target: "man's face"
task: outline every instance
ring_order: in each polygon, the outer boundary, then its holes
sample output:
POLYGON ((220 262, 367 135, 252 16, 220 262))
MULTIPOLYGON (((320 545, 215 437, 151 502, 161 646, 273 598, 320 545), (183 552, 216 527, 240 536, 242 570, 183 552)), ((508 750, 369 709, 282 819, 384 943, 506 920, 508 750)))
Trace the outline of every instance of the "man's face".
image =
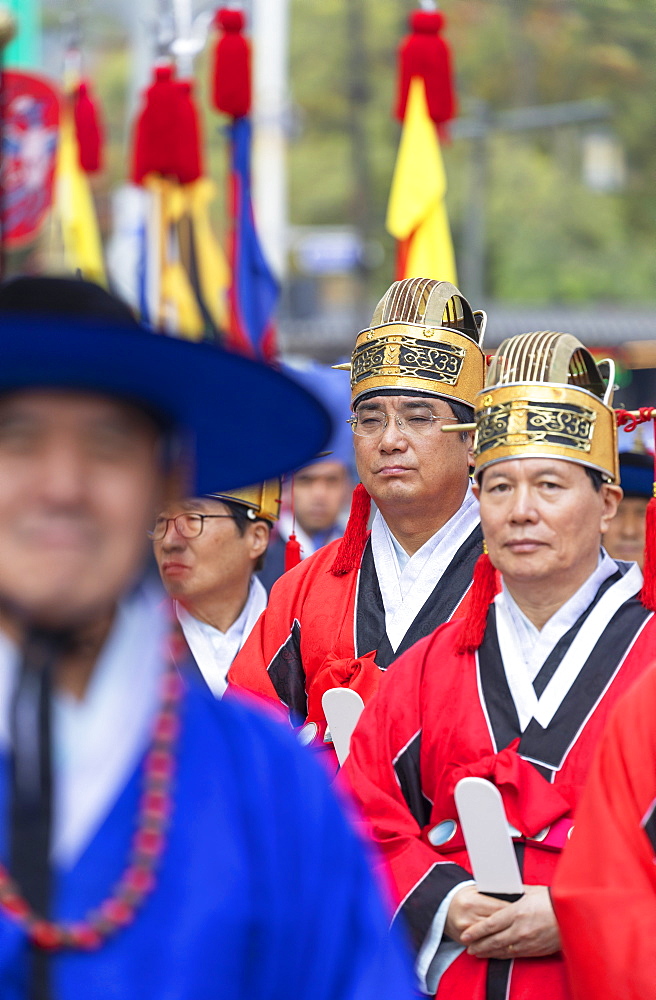
POLYGON ((247 525, 242 536, 227 506, 220 501, 204 498, 186 500, 168 505, 157 517, 170 519, 163 538, 153 541, 155 555, 163 582, 169 594, 178 600, 193 613, 196 604, 218 601, 225 595, 243 591, 248 585, 257 559, 267 548, 269 529, 262 521, 255 521, 247 525), (184 513, 211 515, 203 520, 201 534, 192 538, 185 538, 172 519, 184 513))
POLYGON ((624 497, 620 504, 616 515, 609 524, 604 541, 604 545, 610 556, 621 560, 636 561, 642 570, 643 564, 646 527, 646 515, 648 499, 641 497, 624 497))
POLYGON ((86 393, 36 390, 19 392, 0 398, 0 597, 30 619, 51 626, 83 624, 109 611, 136 575, 146 553, 146 534, 162 483, 159 435, 152 420, 131 405, 86 393))
POLYGON ((523 584, 539 582, 544 585, 565 586, 572 584, 576 590, 596 568, 602 536, 615 513, 621 494, 621 488, 603 483, 600 493, 596 491, 583 466, 559 459, 542 458, 508 459, 484 470, 481 486, 475 488, 480 500, 481 521, 491 561, 502 574, 514 595, 523 584))
POLYGON ((351 482, 347 470, 340 462, 327 460, 304 468, 295 474, 293 483, 295 516, 301 528, 309 534, 327 530, 333 527, 348 500, 351 488, 351 482))
POLYGON ((357 407, 358 414, 368 410, 384 411, 388 417, 387 428, 376 437, 364 437, 354 434, 354 445, 358 473, 368 493, 384 513, 386 508, 397 508, 411 512, 422 508, 455 511, 462 502, 468 485, 469 463, 473 463, 471 450, 472 436, 467 433, 465 441, 459 432, 442 433, 441 428, 444 424, 457 422, 449 404, 441 399, 400 396, 380 396, 365 401, 357 407), (426 434, 413 432, 412 420, 428 413, 440 419, 435 420, 426 434), (401 417, 406 423, 406 431, 399 428, 394 415, 401 417))

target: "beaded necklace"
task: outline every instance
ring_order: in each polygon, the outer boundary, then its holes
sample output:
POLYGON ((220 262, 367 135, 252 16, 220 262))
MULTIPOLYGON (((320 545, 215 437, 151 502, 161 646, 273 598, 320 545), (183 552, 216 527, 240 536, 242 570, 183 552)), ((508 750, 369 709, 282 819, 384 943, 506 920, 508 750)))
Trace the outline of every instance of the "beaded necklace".
POLYGON ((27 936, 36 947, 49 951, 68 949, 94 950, 100 947, 106 938, 133 921, 137 911, 156 883, 155 874, 166 843, 166 832, 172 809, 172 782, 175 764, 174 752, 179 730, 179 702, 184 688, 172 655, 162 679, 162 693, 160 709, 154 727, 152 740, 144 765, 144 783, 140 802, 137 829, 133 837, 129 863, 110 896, 79 922, 55 922, 44 919, 30 909, 4 867, 0 865, 0 910, 25 929, 27 936))

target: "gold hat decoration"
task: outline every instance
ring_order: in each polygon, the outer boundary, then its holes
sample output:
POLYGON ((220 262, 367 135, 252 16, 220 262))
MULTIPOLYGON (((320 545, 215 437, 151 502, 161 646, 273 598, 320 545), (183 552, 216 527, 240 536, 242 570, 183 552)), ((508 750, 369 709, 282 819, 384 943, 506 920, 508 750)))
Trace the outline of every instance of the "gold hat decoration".
POLYGON ((476 394, 483 388, 485 363, 481 348, 486 322, 485 312, 474 312, 468 302, 452 283, 425 278, 413 278, 395 282, 379 302, 372 317, 371 326, 359 333, 350 364, 335 366, 351 372, 351 404, 354 408, 365 394, 372 395, 381 390, 413 391, 444 397, 473 407, 476 394))
POLYGON ((208 494, 213 499, 239 503, 247 508, 247 512, 253 519, 262 518, 272 523, 279 520, 282 488, 282 481, 280 477, 240 489, 208 494))
POLYGON ((615 367, 611 359, 596 363, 587 349, 573 335, 550 332, 538 332, 515 336, 504 341, 492 359, 484 389, 477 397, 475 404, 475 476, 490 465, 510 458, 551 456, 585 465, 600 472, 613 483, 619 483, 619 468, 616 421, 612 407, 615 367))

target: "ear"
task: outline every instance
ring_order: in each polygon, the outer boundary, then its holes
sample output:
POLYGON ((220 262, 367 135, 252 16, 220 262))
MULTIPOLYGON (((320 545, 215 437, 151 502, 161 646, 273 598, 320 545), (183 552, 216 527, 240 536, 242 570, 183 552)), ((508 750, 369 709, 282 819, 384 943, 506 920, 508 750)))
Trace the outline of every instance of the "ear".
POLYGON ((471 469, 475 463, 474 452, 474 432, 468 432, 467 453, 468 464, 471 469))
POLYGON ((262 520, 258 520, 249 525, 248 530, 249 552, 250 558, 256 561, 267 550, 270 534, 270 529, 262 520))
POLYGON ((474 479, 472 479, 471 485, 473 493, 476 499, 480 501, 480 494, 481 492, 479 483, 474 479))
POLYGON ((603 483, 601 489, 602 509, 600 529, 602 535, 606 533, 610 523, 616 514, 620 503, 623 497, 623 491, 620 486, 607 483, 603 483))

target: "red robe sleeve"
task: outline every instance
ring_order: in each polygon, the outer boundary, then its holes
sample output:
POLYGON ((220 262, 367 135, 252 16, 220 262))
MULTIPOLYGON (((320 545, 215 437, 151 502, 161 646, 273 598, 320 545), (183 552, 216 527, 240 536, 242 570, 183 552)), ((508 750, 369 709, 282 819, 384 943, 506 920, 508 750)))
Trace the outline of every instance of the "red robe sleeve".
POLYGON ((338 541, 321 549, 276 581, 271 592, 268 605, 233 663, 228 675, 229 685, 269 698, 274 698, 286 706, 293 724, 313 723, 313 746, 324 746, 326 724, 320 698, 328 688, 337 686, 352 687, 367 701, 376 692, 381 672, 374 660, 375 651, 367 651, 363 656, 355 657, 353 630, 353 620, 358 567, 341 577, 330 573, 338 541))
POLYGON ((656 705, 656 669, 651 668, 617 705, 602 739, 575 820, 575 826, 555 878, 553 894, 574 1000, 643 1000, 656 994, 656 705))
POLYGON ((454 887, 472 877, 464 868, 443 859, 425 838, 430 811, 430 802, 422 795, 420 761, 422 726, 422 676, 427 652, 439 631, 416 644, 389 667, 381 680, 377 696, 366 706, 352 738, 350 753, 342 769, 341 779, 347 782, 368 822, 370 835, 379 847, 387 864, 398 904, 395 919, 401 914, 409 930, 414 948, 419 952, 442 901, 454 887))
POLYGON ((298 577, 302 575, 304 568, 302 564, 277 580, 272 589, 267 607, 260 616, 249 636, 234 660, 228 674, 228 684, 234 687, 245 689, 260 696, 281 701, 289 710, 292 715, 304 719, 307 711, 305 681, 300 644, 300 626, 301 602, 298 577))

